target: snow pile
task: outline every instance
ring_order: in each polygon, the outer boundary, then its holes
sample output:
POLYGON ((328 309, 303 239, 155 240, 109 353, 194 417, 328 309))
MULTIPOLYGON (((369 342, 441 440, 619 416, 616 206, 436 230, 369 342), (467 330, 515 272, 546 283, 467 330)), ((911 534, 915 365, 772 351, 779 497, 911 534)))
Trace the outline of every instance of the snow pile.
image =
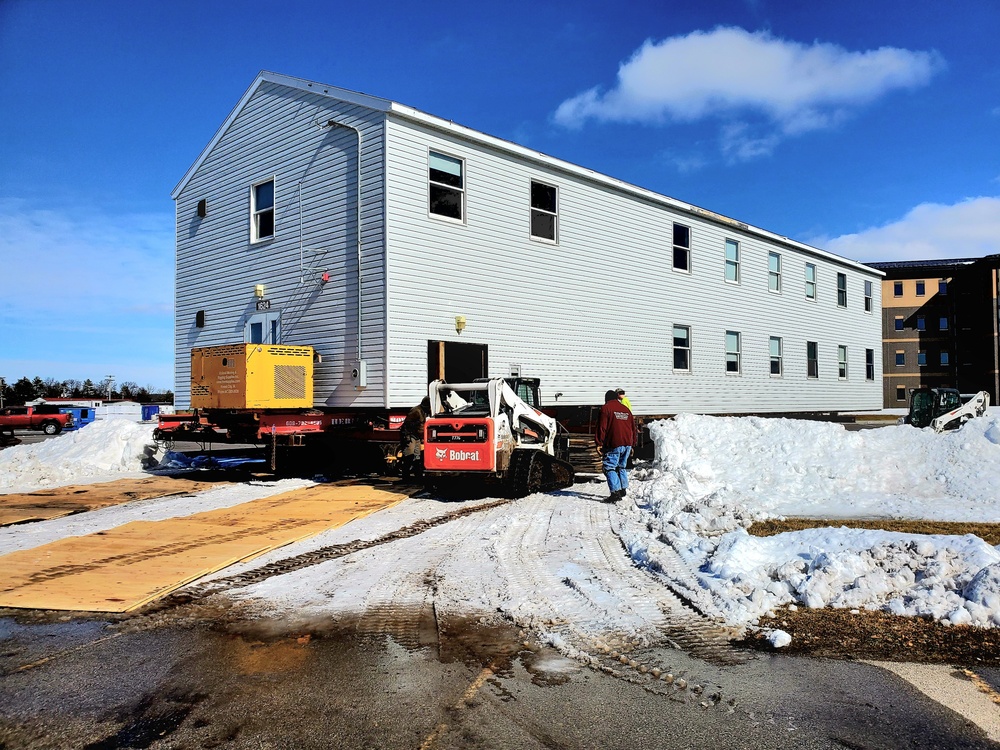
POLYGON ((76 431, 64 433, 57 438, 34 444, 10 447, 0 452, 0 488, 8 491, 16 487, 23 491, 44 487, 79 483, 81 478, 137 472, 155 465, 157 447, 152 436, 154 425, 136 423, 127 419, 113 418, 96 421, 76 431))
POLYGON ((903 615, 929 616, 952 624, 1000 625, 1000 552, 975 536, 922 535, 842 528, 816 528, 764 538, 750 536, 745 530, 754 520, 779 515, 818 517, 889 517, 965 521, 1000 521, 1000 419, 992 415, 971 421, 960 431, 942 434, 901 425, 851 433, 836 424, 792 420, 681 415, 674 420, 655 423, 649 428, 657 446, 656 468, 634 488, 634 510, 626 510, 621 535, 634 560, 683 590, 695 603, 734 624, 748 624, 778 606, 794 604, 816 607, 882 609, 903 615))

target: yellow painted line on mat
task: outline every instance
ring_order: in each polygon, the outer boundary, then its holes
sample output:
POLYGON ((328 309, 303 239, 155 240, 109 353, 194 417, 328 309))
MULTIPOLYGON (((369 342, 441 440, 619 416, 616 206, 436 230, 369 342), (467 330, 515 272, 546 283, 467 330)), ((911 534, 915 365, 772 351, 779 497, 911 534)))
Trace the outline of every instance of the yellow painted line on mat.
POLYGON ((314 486, 244 503, 238 506, 158 521, 137 521, 90 535, 67 538, 45 545, 0 556, 0 607, 126 613, 209 573, 400 503, 417 489, 386 490, 363 484, 338 483, 314 486))
POLYGON ((138 500, 196 493, 229 483, 214 483, 162 476, 134 478, 84 485, 74 485, 26 493, 0 494, 0 526, 31 521, 47 520, 81 512, 138 500))

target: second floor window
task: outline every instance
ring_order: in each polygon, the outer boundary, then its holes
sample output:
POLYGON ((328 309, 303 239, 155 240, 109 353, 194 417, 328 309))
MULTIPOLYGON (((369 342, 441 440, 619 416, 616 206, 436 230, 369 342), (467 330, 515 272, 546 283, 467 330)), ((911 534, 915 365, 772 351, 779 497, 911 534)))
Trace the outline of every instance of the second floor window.
POLYGON ((817 286, 816 267, 814 264, 805 264, 805 293, 806 299, 812 300, 816 299, 817 286))
POLYGON ((460 159, 431 151, 429 155, 429 213, 460 221, 464 221, 464 162, 460 159))
POLYGON ((916 296, 925 296, 925 280, 917 280, 915 283, 916 296))
POLYGON ((673 226, 672 244, 673 248, 673 268, 677 270, 686 271, 690 271, 690 228, 686 226, 674 223, 673 226))
POLYGON ((269 180, 253 185, 251 192, 251 241, 255 242, 272 238, 275 232, 274 209, 274 179, 269 180))
POLYGON ((768 287, 771 292, 781 292, 781 258, 780 254, 774 252, 770 252, 768 258, 768 287))
POLYGON ((839 307, 847 307, 848 302, 847 291, 847 279, 846 274, 838 273, 837 276, 837 303, 839 307))
POLYGON ((726 265, 725 272, 725 281, 733 283, 739 283, 740 275, 739 268, 740 264, 739 251, 739 242, 727 239, 725 242, 725 261, 726 265))
POLYGON ((866 280, 864 283, 864 311, 867 313, 871 313, 873 309, 873 285, 871 281, 866 280))
POLYGON ((903 281, 895 281, 893 287, 893 291, 894 297, 901 297, 903 294, 903 281))
POLYGON ((557 188, 539 182, 531 181, 530 233, 533 238, 549 240, 555 242, 557 238, 558 223, 557 200, 557 188))

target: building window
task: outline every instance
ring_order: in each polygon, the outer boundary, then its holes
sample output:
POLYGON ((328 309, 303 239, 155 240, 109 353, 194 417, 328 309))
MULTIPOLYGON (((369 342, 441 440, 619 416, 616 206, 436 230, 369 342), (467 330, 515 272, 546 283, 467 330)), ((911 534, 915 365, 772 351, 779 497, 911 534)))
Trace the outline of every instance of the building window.
POLYGON ((949 326, 949 321, 947 316, 943 316, 939 318, 939 330, 943 331, 948 330, 949 326))
POLYGON ((871 281, 866 280, 864 283, 864 311, 867 313, 871 313, 873 309, 873 286, 871 281))
POLYGON ((773 376, 781 376, 783 371, 782 362, 782 339, 779 337, 769 337, 769 344, 770 366, 770 374, 773 376))
POLYGON ((895 355, 895 365, 899 367, 905 366, 905 351, 901 350, 896 350, 895 355))
POLYGON ((874 381, 875 377, 874 349, 865 349, 866 365, 866 380, 870 381, 874 381))
POLYGON ((844 381, 848 376, 848 351, 846 346, 842 345, 838 345, 838 368, 839 378, 844 381))
POLYGON ((725 278, 727 282, 735 283, 739 283, 739 268, 740 264, 739 255, 739 244, 737 241, 726 239, 725 244, 726 267, 725 272, 725 278))
POLYGON ((915 282, 916 292, 916 296, 925 296, 925 280, 918 280, 915 282))
POLYGON ((429 155, 429 213, 460 221, 464 221, 464 162, 460 159, 431 151, 429 155))
POLYGON ((895 281, 893 287, 893 291, 894 297, 901 297, 903 294, 903 281, 895 281))
POLYGON ((681 371, 685 372, 690 371, 690 327, 675 325, 673 328, 673 367, 674 371, 681 371))
POLYGON ((906 402, 906 390, 905 386, 896 386, 896 400, 902 402, 906 402))
POLYGON ((672 240, 673 248, 673 269, 690 272, 690 228, 684 225, 674 223, 672 240))
POLYGON ((557 203, 557 188, 535 181, 531 181, 531 188, 530 231, 533 238, 548 240, 553 242, 557 241, 558 218, 557 203))
POLYGON ((916 330, 921 331, 926 330, 926 324, 924 316, 916 316, 916 330))
POLYGON ((813 264, 807 264, 805 266, 805 293, 806 299, 815 300, 817 289, 816 266, 813 264))
POLYGON ((839 307, 847 307, 848 302, 847 297, 847 279, 846 274, 838 273, 837 276, 837 303, 839 307))
POLYGON ((943 279, 938 281, 938 295, 948 295, 948 281, 943 279))
POLYGON ((917 364, 920 368, 926 366, 927 362, 926 351, 918 351, 917 356, 917 364))
POLYGON ((940 353, 940 365, 944 366, 948 366, 950 363, 950 356, 948 351, 942 350, 940 353))
POLYGON ((901 316, 896 316, 894 319, 894 328, 896 331, 900 331, 904 330, 904 318, 901 316))
POLYGON ((725 337, 726 347, 726 373, 739 374, 741 371, 741 363, 740 332, 726 331, 725 337))
POLYGON ((768 285, 769 291, 776 292, 781 292, 781 255, 774 252, 769 252, 768 261, 768 285))
POLYGON ((251 193, 251 241, 256 242, 273 238, 275 228, 274 215, 274 179, 252 185, 251 193))
POLYGON ((817 342, 807 342, 807 378, 819 378, 818 357, 818 346, 817 342))

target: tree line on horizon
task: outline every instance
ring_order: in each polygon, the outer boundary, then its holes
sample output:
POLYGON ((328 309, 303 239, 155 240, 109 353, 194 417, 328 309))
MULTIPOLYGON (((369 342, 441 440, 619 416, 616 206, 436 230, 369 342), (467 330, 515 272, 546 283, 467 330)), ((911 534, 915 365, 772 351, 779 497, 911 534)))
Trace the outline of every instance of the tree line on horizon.
POLYGON ((120 383, 110 382, 110 395, 108 378, 96 382, 90 379, 82 381, 71 379, 61 381, 54 378, 36 378, 23 377, 11 384, 0 378, 0 390, 3 405, 21 405, 37 399, 68 398, 115 400, 120 399, 132 400, 142 403, 162 403, 173 404, 174 394, 170 389, 162 389, 149 385, 143 387, 132 381, 124 381, 120 383))

